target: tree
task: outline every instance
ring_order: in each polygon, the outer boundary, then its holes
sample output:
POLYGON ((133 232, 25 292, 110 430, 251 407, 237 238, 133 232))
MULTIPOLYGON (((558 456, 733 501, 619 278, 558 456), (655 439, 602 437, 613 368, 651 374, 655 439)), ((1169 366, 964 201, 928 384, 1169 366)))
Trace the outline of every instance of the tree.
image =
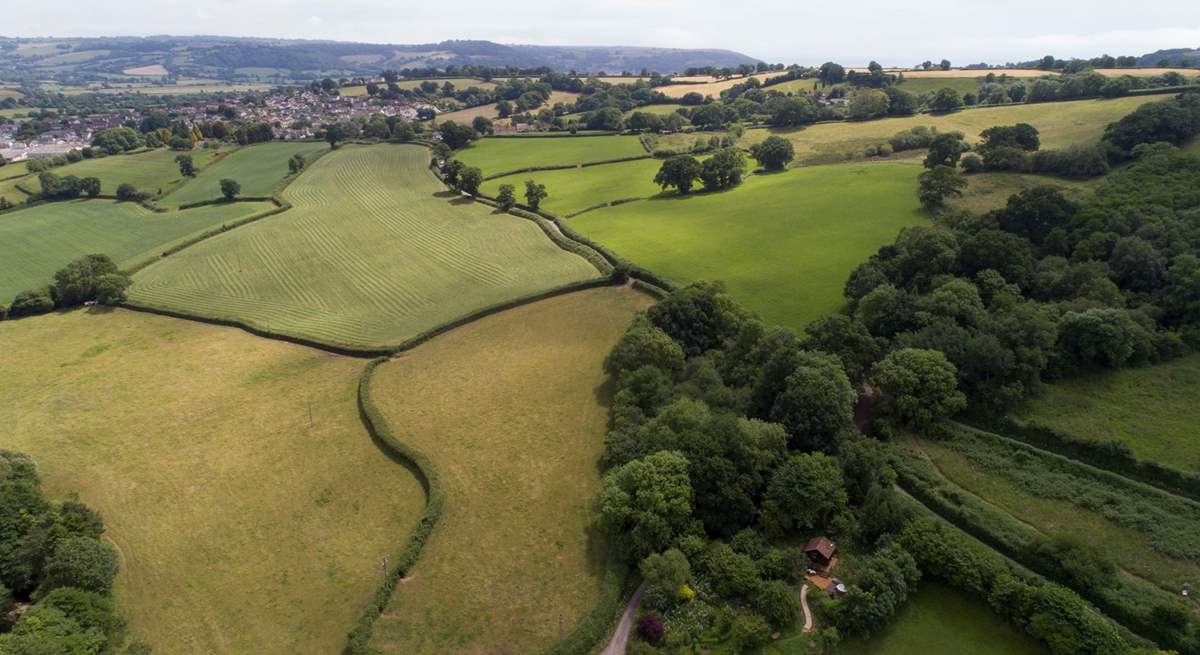
POLYGON ((476 167, 464 167, 459 175, 459 190, 473 196, 479 193, 479 189, 483 182, 483 178, 482 171, 476 167))
POLYGON ((751 147, 751 154, 766 171, 776 171, 781 170, 795 158, 794 147, 789 140, 777 136, 770 136, 762 142, 751 147))
POLYGON ((439 125, 439 131, 442 141, 453 150, 461 149, 480 136, 471 126, 460 125, 453 121, 445 121, 439 125))
POLYGON ((89 537, 72 537, 62 538, 56 546, 51 557, 46 561, 41 591, 48 592, 61 587, 73 587, 81 590, 105 594, 109 593, 118 569, 118 561, 114 549, 108 544, 89 537))
POLYGON ((881 395, 879 406, 881 414, 901 425, 920 429, 928 426, 940 418, 957 413, 966 407, 966 398, 958 389, 956 368, 941 351, 904 348, 891 353, 873 367, 870 377, 871 382, 881 395))
POLYGON ((930 109, 935 112, 951 112, 960 109, 963 105, 963 101, 959 92, 951 88, 942 88, 935 92, 930 102, 930 109))
POLYGON ((663 162, 653 181, 665 190, 672 187, 676 188, 680 194, 687 194, 700 176, 702 166, 696 158, 689 155, 676 155, 663 162))
POLYGON ((846 77, 846 72, 843 66, 833 62, 826 62, 819 67, 818 74, 818 78, 824 85, 834 85, 843 82, 846 77))
POLYGON ((795 454, 777 468, 771 477, 766 493, 767 500, 770 504, 770 510, 764 507, 764 513, 777 522, 777 527, 786 530, 804 531, 827 524, 846 509, 848 498, 843 482, 841 470, 837 460, 823 453, 795 454))
POLYGON ((652 600, 652 606, 664 610, 672 608, 685 592, 684 588, 691 580, 692 573, 690 564, 686 556, 679 549, 671 548, 662 553, 651 554, 641 562, 639 569, 647 587, 647 598, 652 600))
POLYGON ((747 167, 743 153, 735 148, 725 148, 705 160, 701 166, 700 177, 706 190, 714 191, 727 189, 739 185, 747 167))
POLYGON ((849 104, 849 117, 853 119, 866 119, 886 115, 890 106, 890 100, 888 94, 878 89, 860 89, 851 96, 849 104))
POLYGON ((291 175, 297 174, 303 170, 307 163, 303 155, 299 154, 296 154, 288 159, 288 168, 291 175))
POLYGON ((937 166, 946 166, 954 168, 963 152, 967 152, 968 148, 964 141, 962 133, 958 132, 938 133, 929 143, 929 149, 923 165, 927 168, 933 168, 937 166))
POLYGON ((951 62, 946 59, 942 59, 939 65, 941 70, 946 71, 950 70, 951 66, 951 62))
POLYGON ((189 154, 187 155, 179 155, 174 159, 178 165, 181 175, 187 177, 191 177, 195 176, 196 172, 193 157, 189 154))
POLYGON ((857 394, 851 386, 839 360, 835 356, 822 353, 800 351, 794 359, 789 358, 788 363, 796 362, 795 368, 785 378, 782 390, 775 398, 770 410, 769 419, 784 426, 789 436, 791 448, 799 450, 834 450, 836 434, 851 424, 857 394))
POLYGON ((226 201, 232 201, 240 194, 241 190, 240 183, 232 179, 226 178, 220 180, 219 185, 222 195, 226 201))
POLYGON ((484 116, 476 116, 472 122, 472 128, 478 133, 482 135, 490 135, 494 133, 494 126, 491 120, 484 116))
POLYGON ((1079 208, 1056 188, 1043 186, 1029 188, 1009 197, 1005 208, 996 212, 992 215, 1002 229, 1024 237, 1036 244, 1040 244, 1055 230, 1066 227, 1079 208))
POLYGON ((525 193, 526 203, 528 207, 535 211, 539 209, 541 201, 548 197, 548 192, 544 184, 538 184, 531 180, 526 180, 525 185, 525 193))
POLYGON ((99 178, 95 177, 85 177, 80 180, 80 188, 82 192, 90 198, 94 198, 100 195, 101 191, 101 182, 99 178))
POLYGON ((960 197, 964 188, 968 185, 967 179, 948 166, 940 165, 922 173, 918 177, 919 183, 918 198, 925 207, 932 209, 941 208, 946 198, 951 196, 960 197))
POLYGON ((608 528, 618 530, 623 536, 624 545, 632 560, 640 560, 652 553, 659 552, 671 547, 688 526, 692 512, 692 489, 687 470, 688 460, 678 452, 661 451, 630 462, 609 472, 604 476, 602 488, 596 503, 601 523, 608 528))
POLYGON ((1082 312, 1067 312, 1059 322, 1058 350, 1066 365, 1078 368, 1120 368, 1130 361, 1140 350, 1144 352, 1150 348, 1149 335, 1121 309, 1109 308, 1092 308, 1082 312))
POLYGON ((24 291, 17 294, 8 309, 8 318, 14 318, 43 314, 54 310, 54 302, 48 290, 44 288, 24 291))
POLYGON ((99 299, 101 289, 104 290, 106 298, 112 299, 111 293, 114 286, 120 286, 121 296, 118 300, 123 298, 123 290, 128 284, 128 276, 119 273, 116 265, 107 255, 95 254, 76 259, 55 273, 51 294, 58 307, 71 307, 99 299), (107 277, 123 278, 123 282, 107 277))
POLYGON ((507 211, 513 208, 516 204, 515 189, 513 185, 509 184, 504 184, 499 187, 499 191, 497 196, 497 200, 502 210, 507 211))
POLYGON ((755 611, 763 617, 776 630, 787 628, 796 622, 801 610, 797 596, 793 588, 785 582, 780 580, 771 580, 760 585, 753 598, 753 604, 755 611))
POLYGON ((734 619, 730 631, 730 638, 739 653, 754 653, 770 642, 772 631, 767 622, 760 616, 750 613, 741 613, 734 619))
POLYGON ((604 370, 616 378, 645 366, 653 366, 667 373, 674 373, 682 370, 684 362, 684 352, 681 346, 665 332, 641 317, 632 323, 607 356, 604 362, 604 370))
POLYGON ((768 123, 773 126, 782 127, 804 125, 815 121, 818 114, 816 107, 805 97, 789 97, 773 96, 764 103, 764 108, 769 114, 768 123))
POLYGON ((121 201, 140 202, 147 198, 148 194, 140 191, 130 183, 121 183, 116 190, 116 198, 121 201))

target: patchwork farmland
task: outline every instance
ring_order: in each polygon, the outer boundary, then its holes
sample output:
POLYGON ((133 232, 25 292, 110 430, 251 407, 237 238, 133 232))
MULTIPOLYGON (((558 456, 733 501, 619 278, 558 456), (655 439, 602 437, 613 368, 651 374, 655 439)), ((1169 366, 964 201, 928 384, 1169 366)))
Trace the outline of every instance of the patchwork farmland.
POLYGON ((244 147, 225 155, 211 165, 206 167, 179 188, 161 200, 161 204, 176 207, 187 204, 218 199, 222 197, 219 182, 223 179, 234 179, 240 184, 242 196, 261 197, 273 195, 289 173, 288 160, 297 154, 310 162, 328 150, 327 144, 316 142, 275 142, 244 147))

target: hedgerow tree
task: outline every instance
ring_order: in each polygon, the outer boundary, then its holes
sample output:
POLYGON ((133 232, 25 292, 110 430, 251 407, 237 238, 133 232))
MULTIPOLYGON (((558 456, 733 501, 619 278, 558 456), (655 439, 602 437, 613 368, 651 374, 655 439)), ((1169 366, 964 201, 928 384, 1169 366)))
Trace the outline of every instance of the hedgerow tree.
POLYGON ((464 167, 459 174, 458 186, 459 190, 470 195, 474 195, 478 194, 480 186, 482 185, 483 179, 482 171, 478 168, 474 167, 464 167))
POLYGON ((794 159, 795 155, 792 143, 786 139, 776 136, 770 136, 762 142, 751 147, 751 154, 766 171, 774 171, 781 170, 794 159))
POLYGON ((504 184, 499 187, 497 197, 497 201, 503 211, 507 211, 513 208, 516 203, 515 189, 513 185, 509 184, 504 184))
POLYGON ((923 163, 926 168, 934 168, 938 166, 956 167, 960 157, 968 148, 964 141, 964 135, 960 132, 948 132, 934 135, 929 143, 927 155, 923 163))
POLYGON ((943 417, 957 413, 966 407, 966 397, 958 390, 957 369, 941 351, 906 348, 889 354, 873 368, 870 376, 871 382, 882 396, 878 406, 881 414, 900 425, 916 428, 924 428, 943 417))
POLYGON ((935 112, 951 112, 960 109, 964 104, 961 96, 958 91, 951 88, 944 88, 935 92, 929 104, 931 110, 935 112))
POLYGON ((175 160, 178 165, 181 175, 188 177, 195 176, 196 172, 193 157, 189 154, 185 155, 180 155, 176 156, 175 160))
POLYGON ((85 256, 75 260, 55 273, 51 294, 57 307, 72 307, 91 301, 97 301, 103 304, 114 304, 125 299, 125 290, 130 284, 129 276, 118 271, 116 264, 106 255, 95 254, 85 256))
POLYGON ((294 175, 302 171, 306 165, 306 161, 303 155, 297 153, 288 159, 288 169, 290 174, 294 175))
POLYGON ((534 180, 525 180, 525 195, 527 207, 535 211, 539 209, 541 201, 548 197, 548 192, 544 184, 535 183, 534 180))
POLYGON ((241 190, 240 183, 232 179, 226 178, 220 180, 219 185, 222 195, 226 201, 232 201, 240 194, 241 190))
POLYGON ((494 133, 494 126, 491 120, 484 116, 476 116, 472 122, 472 127, 479 135, 490 135, 494 133))
POLYGON ((949 166, 939 165, 918 175, 918 197, 923 206, 929 209, 936 209, 942 207, 947 197, 961 197, 963 189, 968 185, 968 180, 949 166))
POLYGON ((441 136, 442 142, 454 150, 462 149, 472 141, 477 139, 479 135, 472 127, 461 125, 453 121, 448 120, 440 124, 438 128, 441 136))
POLYGON ((101 191, 101 182, 99 178, 95 177, 85 177, 80 180, 80 188, 81 192, 90 198, 94 198, 100 195, 101 191))
POLYGON ((701 164, 696 158, 689 155, 677 155, 663 162, 653 181, 665 190, 674 187, 681 194, 687 194, 692 188, 696 180, 700 178, 701 164))

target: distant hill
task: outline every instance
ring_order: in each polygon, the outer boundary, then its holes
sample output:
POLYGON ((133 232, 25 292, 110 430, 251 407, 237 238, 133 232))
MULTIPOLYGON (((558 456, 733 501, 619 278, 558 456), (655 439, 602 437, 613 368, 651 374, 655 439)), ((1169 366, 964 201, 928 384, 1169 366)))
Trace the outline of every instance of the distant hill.
POLYGON ((153 36, 135 37, 39 39, 0 38, 0 81, 53 80, 66 83, 102 79, 163 76, 241 81, 283 82, 311 80, 315 78, 366 75, 389 69, 475 65, 528 68, 547 67, 561 71, 622 73, 647 70, 670 74, 691 67, 734 67, 758 60, 734 51, 611 46, 590 47, 507 45, 486 41, 445 41, 440 43, 409 45, 198 36, 191 37, 153 36))
POLYGON ((1165 49, 1161 50, 1141 56, 1138 61, 1138 66, 1149 67, 1158 66, 1161 61, 1166 60, 1170 62, 1169 66, 1178 66, 1186 62, 1191 66, 1195 67, 1200 66, 1200 48, 1177 48, 1173 49, 1165 49))

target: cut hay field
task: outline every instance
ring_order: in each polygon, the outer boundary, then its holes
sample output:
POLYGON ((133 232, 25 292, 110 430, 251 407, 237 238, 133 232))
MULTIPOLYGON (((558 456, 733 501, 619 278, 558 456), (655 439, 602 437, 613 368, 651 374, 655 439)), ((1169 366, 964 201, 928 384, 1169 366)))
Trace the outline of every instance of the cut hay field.
MULTIPOLYGON (((988 606, 937 580, 926 578, 920 582, 918 591, 884 629, 869 639, 846 639, 834 652, 843 655, 922 655, 942 653, 970 653, 974 655, 1035 655, 1045 653, 1046 649, 992 611, 988 606)), ((769 655, 791 652, 783 648, 768 648, 765 652, 769 655)))
MULTIPOLYGON (((672 79, 682 82, 703 80, 703 83, 672 84, 656 88, 670 98, 681 98, 686 94, 694 92, 706 96, 710 95, 715 98, 720 97, 720 92, 733 86, 748 81, 749 77, 736 77, 731 79, 715 80, 709 77, 697 78, 678 77, 672 79)), ((785 74, 779 71, 773 71, 764 73, 757 73, 752 76, 760 81, 785 74)))
POLYGON ((1129 446, 1138 458, 1193 472, 1200 472, 1200 440, 1196 428, 1200 421, 1200 354, 1149 367, 1099 373, 1059 381, 1045 386, 1043 395, 1027 402, 1017 413, 1023 418, 1090 440, 1117 441, 1129 446))
POLYGON ((978 142, 980 131, 996 125, 1010 125, 1022 122, 1031 124, 1040 131, 1042 149, 1059 148, 1075 144, 1098 141, 1107 125, 1130 113, 1143 104, 1171 97, 1171 95, 1015 105, 970 109, 943 115, 919 115, 859 122, 838 122, 818 124, 803 128, 782 130, 748 129, 738 144, 745 147, 761 141, 771 135, 778 135, 793 141, 798 163, 826 163, 843 160, 847 153, 861 152, 865 147, 882 143, 898 132, 918 126, 934 126, 943 131, 963 131, 969 142, 978 142))
POLYGON ((311 165, 313 159, 328 151, 327 143, 320 142, 275 141, 242 148, 225 155, 205 168, 195 177, 185 182, 182 186, 160 201, 164 206, 177 206, 190 203, 221 198, 220 180, 226 178, 235 179, 241 186, 241 195, 245 197, 263 197, 272 195, 285 177, 289 175, 288 160, 298 154, 305 157, 311 165))
POLYGON ((985 172, 968 176, 969 184, 962 197, 948 200, 948 206, 982 213, 1005 206, 1009 197, 1022 191, 1038 186, 1049 186, 1057 189, 1066 196, 1077 201, 1082 201, 1104 183, 1104 177, 1087 180, 1072 180, 1042 175, 998 172, 985 172))
POLYGON ((368 147, 345 146, 321 158, 285 189, 283 197, 295 206, 279 216, 216 236, 152 265, 135 275, 129 298, 137 304, 200 316, 235 321, 273 332, 339 346, 371 348, 392 347, 417 334, 492 305, 599 277, 598 270, 583 258, 556 247, 534 222, 496 213, 489 207, 449 196, 428 169, 429 149, 410 145, 381 145, 368 147))
MULTIPOLYGON (((164 148, 159 148, 133 154, 112 156, 85 160, 53 169, 53 173, 63 176, 72 175, 79 177, 98 177, 101 181, 102 193, 110 195, 115 193, 118 186, 123 183, 131 183, 140 190, 154 194, 167 193, 184 182, 175 159, 181 153, 164 148)), ((197 169, 203 169, 215 156, 217 151, 206 149, 195 149, 190 152, 197 169)), ((23 185, 36 192, 42 190, 35 174, 24 181, 23 185)))
POLYGON ((565 217, 602 203, 625 199, 650 197, 660 193, 660 187, 652 181, 662 164, 662 160, 652 159, 639 160, 567 169, 521 173, 485 181, 482 192, 495 196, 502 184, 510 184, 514 186, 519 201, 524 203, 524 181, 531 179, 546 186, 550 195, 541 204, 541 208, 560 216, 565 217))
POLYGON ((998 77, 1003 74, 1015 78, 1032 78, 1060 74, 1056 71, 1046 71, 1038 69, 998 69, 960 69, 942 70, 938 69, 928 70, 911 70, 903 69, 886 71, 890 73, 903 73, 906 78, 956 78, 978 76, 984 76, 988 73, 995 73, 998 77))
POLYGON ((243 202, 208 206, 166 213, 153 212, 138 205, 104 200, 78 200, 45 204, 0 215, 0 303, 8 304, 19 291, 49 285, 55 271, 74 259, 87 254, 106 254, 124 268, 158 256, 171 245, 197 233, 274 209, 274 204, 262 202, 243 202))
MULTIPOLYGON (((470 123, 477 116, 485 117, 503 125, 508 123, 510 119, 501 119, 495 103, 491 103, 444 113, 438 115, 437 122, 452 121, 460 123, 470 123)), ((561 91, 552 91, 549 99, 535 111, 531 112, 535 114, 543 108, 551 108, 558 103, 574 103, 580 94, 561 91)))
POLYGON ((591 136, 581 137, 484 138, 455 153, 455 157, 468 166, 479 167, 485 176, 489 176, 535 166, 575 165, 621 158, 643 156, 647 154, 636 136, 591 136))
POLYGON ((152 76, 159 77, 169 75, 169 71, 161 64, 149 65, 126 69, 121 72, 125 75, 134 76, 152 76))
POLYGON ((551 646, 572 629, 599 599, 607 552, 604 536, 591 529, 591 505, 601 482, 597 465, 608 420, 608 388, 601 364, 636 312, 650 305, 649 298, 628 288, 606 287, 564 295, 506 311, 456 329, 399 356, 377 369, 371 393, 397 438, 431 458, 446 490, 445 511, 407 581, 399 585, 375 629, 372 645, 384 653, 435 655, 446 653, 536 653, 551 646))
POLYGON ((961 94, 973 93, 977 94, 983 81, 983 77, 924 77, 910 78, 906 77, 905 81, 897 86, 897 89, 916 95, 932 93, 944 88, 950 88, 961 94))
POLYGON ((1126 75, 1138 77, 1154 77, 1164 75, 1171 72, 1179 73, 1190 78, 1196 78, 1200 73, 1194 68, 1172 68, 1153 67, 1149 68, 1129 68, 1107 69, 1095 69, 1095 72, 1111 77, 1118 77, 1126 75))
POLYGON ((769 321, 797 328, 842 306, 842 288, 850 272, 879 247, 892 242, 903 227, 929 223, 916 198, 916 177, 922 168, 906 164, 874 163, 834 165, 791 170, 779 174, 750 176, 739 188, 716 194, 671 195, 588 212, 570 220, 569 226, 618 252, 622 256, 673 281, 722 280, 736 299, 769 321))
POLYGON ((258 337, 236 330, 122 310, 80 310, 0 323, 0 424, 5 425, 0 446, 30 453, 37 459, 48 495, 59 498, 73 492, 104 516, 107 539, 118 548, 121 568, 114 591, 132 637, 147 640, 157 652, 181 655, 261 653, 336 653, 345 646, 345 635, 378 586, 380 557, 397 552, 424 506, 424 492, 409 471, 380 452, 365 431, 356 412, 356 384, 364 362, 258 337))

